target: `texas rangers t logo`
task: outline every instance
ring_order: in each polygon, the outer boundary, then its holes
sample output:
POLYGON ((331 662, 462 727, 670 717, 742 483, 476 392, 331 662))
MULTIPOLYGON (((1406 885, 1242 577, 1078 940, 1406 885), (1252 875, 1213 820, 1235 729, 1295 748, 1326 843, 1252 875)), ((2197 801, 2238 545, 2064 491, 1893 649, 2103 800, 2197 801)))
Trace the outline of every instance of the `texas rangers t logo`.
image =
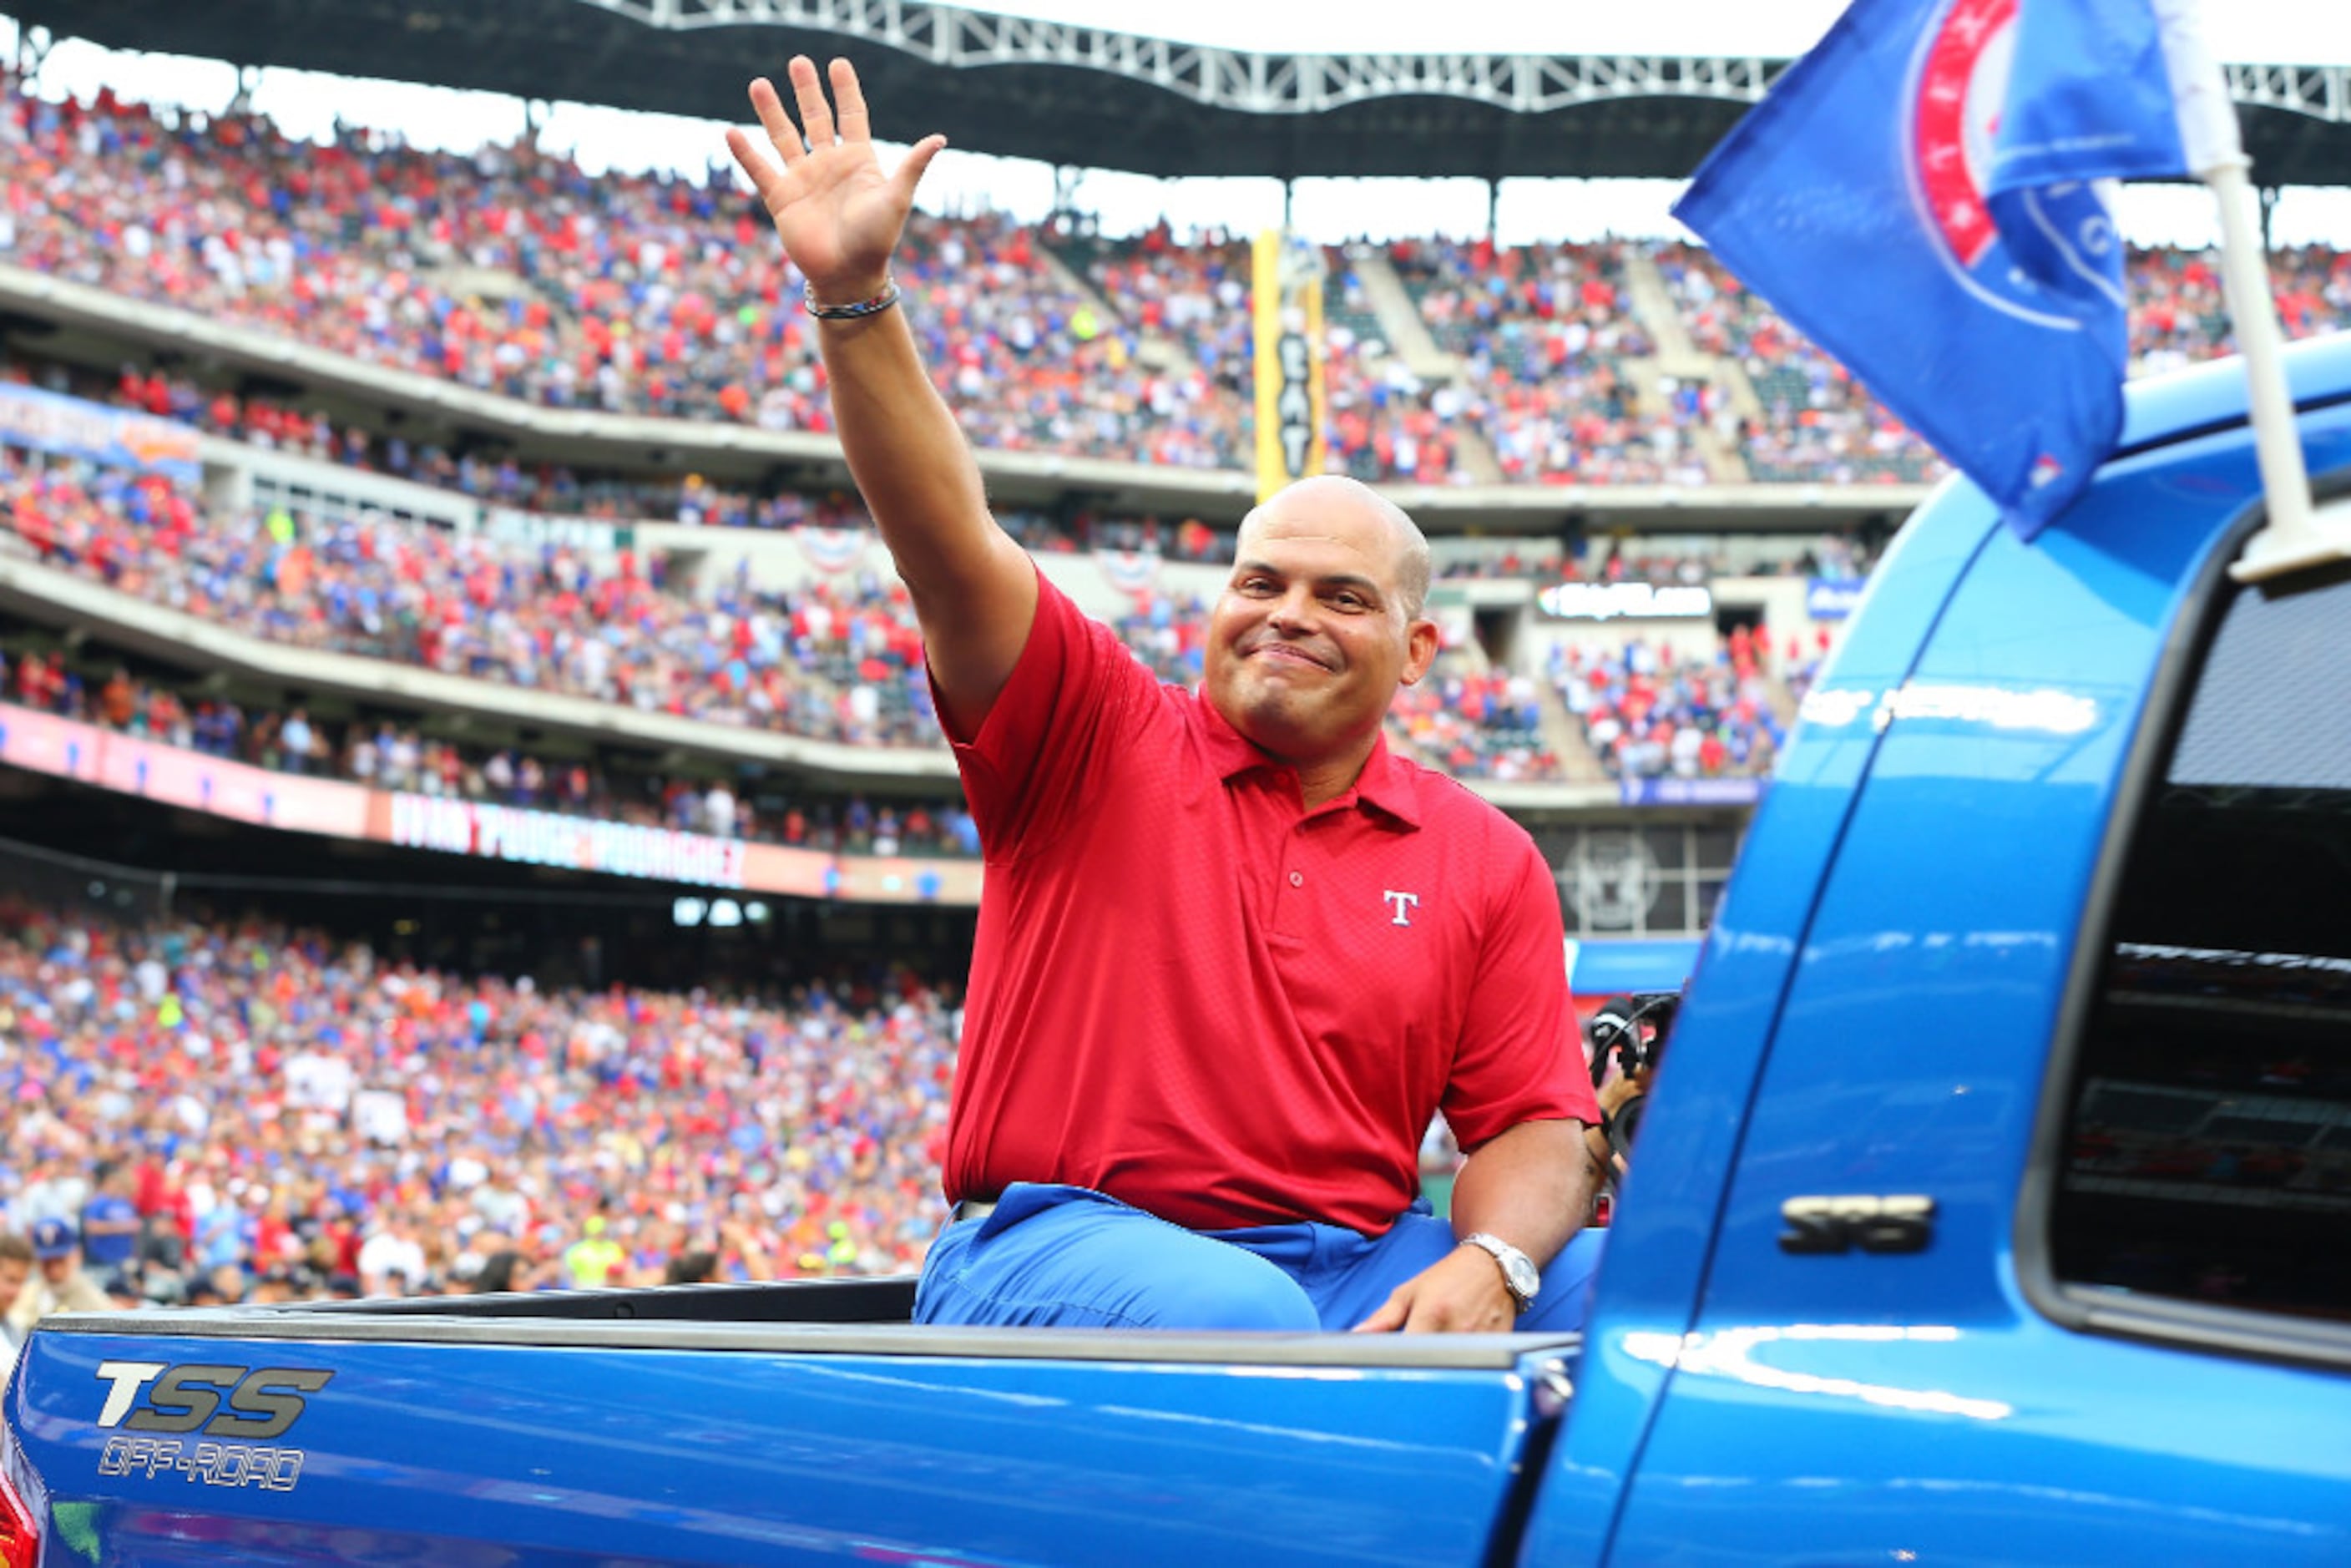
POLYGON ((1383 899, 1392 906, 1394 913, 1392 924, 1398 926, 1410 926, 1408 910, 1416 907, 1420 901, 1418 894, 1391 890, 1383 892, 1383 899))

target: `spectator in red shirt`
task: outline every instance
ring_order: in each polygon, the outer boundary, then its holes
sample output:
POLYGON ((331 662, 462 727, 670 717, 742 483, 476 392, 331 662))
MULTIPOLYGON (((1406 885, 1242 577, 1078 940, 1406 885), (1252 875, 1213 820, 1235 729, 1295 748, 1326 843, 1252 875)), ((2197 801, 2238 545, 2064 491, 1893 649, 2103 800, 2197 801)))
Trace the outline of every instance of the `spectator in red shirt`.
POLYGON ((1593 1187, 1581 1127, 1598 1117, 1568 1025, 1556 889, 1531 841, 1492 809, 1388 754, 1381 721, 1397 689, 1427 672, 1438 634, 1421 612, 1429 572, 1426 543, 1405 515, 1352 480, 1311 479, 1274 497, 1244 523, 1236 570, 1210 621, 1203 697, 1156 685, 1107 630, 1085 621, 987 515, 977 464, 925 369, 889 272, 917 182, 944 139, 924 139, 893 176, 882 173, 854 71, 832 62, 840 131, 812 61, 790 63, 806 142, 764 79, 751 90, 780 170, 738 130, 728 140, 807 282, 845 455, 914 601, 938 701, 990 860, 945 1178, 957 1212, 928 1257, 915 1312, 924 1322, 1265 1329, 1481 1330, 1575 1327, 1597 1239, 1571 1248, 1593 1187), (1415 1200, 1417 1141, 1440 1104, 1470 1155, 1448 1224, 1415 1200))

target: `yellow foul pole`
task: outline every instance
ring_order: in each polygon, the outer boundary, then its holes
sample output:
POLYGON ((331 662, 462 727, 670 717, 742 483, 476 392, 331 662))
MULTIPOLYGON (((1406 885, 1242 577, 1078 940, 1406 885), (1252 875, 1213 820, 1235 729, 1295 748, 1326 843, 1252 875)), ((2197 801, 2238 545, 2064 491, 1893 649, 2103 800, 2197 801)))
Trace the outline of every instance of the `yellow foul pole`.
POLYGON ((1295 479, 1323 473, 1326 455, 1324 423, 1326 406, 1322 256, 1318 248, 1280 231, 1265 231, 1254 241, 1252 290, 1258 488, 1260 502, 1295 479))

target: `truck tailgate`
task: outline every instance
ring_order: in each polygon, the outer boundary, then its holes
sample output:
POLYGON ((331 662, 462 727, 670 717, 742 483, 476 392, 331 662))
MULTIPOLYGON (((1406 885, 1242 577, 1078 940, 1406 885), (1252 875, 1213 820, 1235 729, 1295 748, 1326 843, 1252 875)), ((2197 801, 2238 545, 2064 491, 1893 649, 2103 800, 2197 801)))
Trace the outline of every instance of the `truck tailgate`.
POLYGON ((901 1325, 777 1325, 237 1312, 54 1320, 32 1339, 11 1389, 11 1471, 45 1528, 47 1562, 119 1564, 387 1563, 471 1564, 879 1563, 1480 1563, 1517 1512, 1514 1492, 1531 1445, 1556 1413, 1573 1341, 1511 1335, 1451 1339, 937 1330, 901 1325))

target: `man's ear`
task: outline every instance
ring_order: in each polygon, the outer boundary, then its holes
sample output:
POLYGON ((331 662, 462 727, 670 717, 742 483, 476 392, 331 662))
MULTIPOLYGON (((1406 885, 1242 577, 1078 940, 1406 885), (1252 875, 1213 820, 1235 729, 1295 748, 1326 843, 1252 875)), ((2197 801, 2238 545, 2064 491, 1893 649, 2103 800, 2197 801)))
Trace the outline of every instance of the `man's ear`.
POLYGON ((1407 655, 1401 679, 1403 685, 1416 685, 1426 674, 1439 650, 1440 639, 1437 626, 1432 620, 1423 617, 1412 621, 1407 626, 1407 655))

